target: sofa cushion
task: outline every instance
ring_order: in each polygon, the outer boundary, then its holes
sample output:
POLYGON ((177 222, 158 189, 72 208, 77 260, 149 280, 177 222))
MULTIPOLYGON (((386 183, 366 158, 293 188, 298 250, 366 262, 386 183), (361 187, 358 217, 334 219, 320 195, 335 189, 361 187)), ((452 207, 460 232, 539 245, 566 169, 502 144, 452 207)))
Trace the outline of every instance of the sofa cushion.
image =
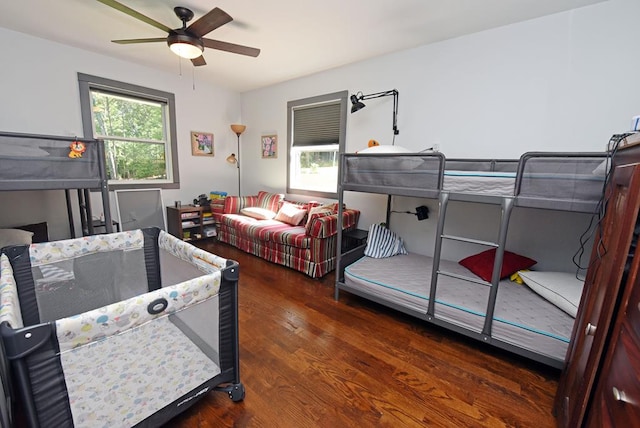
POLYGON ((270 220, 259 220, 239 214, 227 214, 223 216, 223 224, 233 230, 235 235, 240 235, 256 241, 275 241, 283 243, 287 243, 304 248, 308 247, 309 243, 303 226, 295 227, 280 221, 274 219, 270 220))
POLYGON ((264 240, 268 239, 268 233, 271 228, 290 228, 291 226, 275 220, 260 220, 240 214, 225 214, 223 217, 223 224, 234 230, 236 234, 241 234, 255 240, 264 240))
POLYGON ((287 245, 299 248, 309 248, 312 239, 307 235, 303 226, 299 226, 297 227, 292 227, 280 229, 273 229, 269 231, 269 242, 273 242, 287 245))
POLYGON ((263 191, 259 191, 257 198, 257 205, 260 207, 278 213, 280 206, 280 204, 284 198, 284 194, 276 194, 263 191))
POLYGON ((307 209, 302 205, 298 205, 286 202, 283 202, 281 207, 276 216, 275 215, 275 220, 281 221, 294 226, 298 226, 303 220, 307 213, 307 209))
MULTIPOLYGON (((257 206, 258 204, 258 200, 257 196, 253 195, 254 196, 247 196, 241 197, 233 196, 225 198, 224 207, 224 214, 236 214, 240 212, 240 210, 246 207, 257 206)), ((277 212, 277 209, 271 211, 277 212)))

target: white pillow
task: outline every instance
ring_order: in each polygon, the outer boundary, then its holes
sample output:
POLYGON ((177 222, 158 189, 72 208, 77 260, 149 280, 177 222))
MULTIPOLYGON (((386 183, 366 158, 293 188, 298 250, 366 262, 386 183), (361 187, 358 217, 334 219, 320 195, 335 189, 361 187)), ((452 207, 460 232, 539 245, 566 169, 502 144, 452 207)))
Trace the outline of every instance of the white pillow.
POLYGON ((576 278, 575 273, 559 272, 529 271, 518 271, 519 275, 530 289, 575 318, 580 301, 584 282, 576 278))
POLYGON ((276 213, 270 210, 264 208, 258 207, 247 207, 240 210, 241 214, 260 220, 268 220, 273 219, 276 215, 276 213))
POLYGON ((19 229, 0 229, 0 248, 11 245, 28 245, 32 243, 33 232, 24 231, 19 229))

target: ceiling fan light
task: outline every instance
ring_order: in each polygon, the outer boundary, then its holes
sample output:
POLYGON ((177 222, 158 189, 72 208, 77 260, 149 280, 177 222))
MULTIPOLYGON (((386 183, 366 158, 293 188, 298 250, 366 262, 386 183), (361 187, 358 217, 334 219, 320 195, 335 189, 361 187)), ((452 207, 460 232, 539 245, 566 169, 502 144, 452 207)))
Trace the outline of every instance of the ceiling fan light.
POLYGON ((199 47, 186 43, 174 43, 170 45, 170 48, 174 53, 183 58, 189 59, 193 59, 197 58, 202 55, 202 51, 199 47))
POLYGON ((182 34, 174 34, 167 37, 167 42, 171 50, 180 57, 188 59, 194 59, 200 57, 204 49, 202 42, 199 39, 182 34))

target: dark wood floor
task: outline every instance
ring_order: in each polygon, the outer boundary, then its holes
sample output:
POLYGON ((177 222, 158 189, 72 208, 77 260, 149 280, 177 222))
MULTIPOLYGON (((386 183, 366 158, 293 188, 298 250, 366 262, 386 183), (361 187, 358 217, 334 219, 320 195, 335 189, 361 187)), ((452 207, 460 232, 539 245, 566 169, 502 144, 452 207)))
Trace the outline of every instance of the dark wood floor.
POLYGON ((234 403, 222 392, 213 392, 168 425, 172 427, 337 427, 359 426, 412 427, 550 427, 555 425, 551 410, 559 373, 553 370, 473 341, 343 292, 339 301, 333 299, 334 274, 316 281, 292 270, 274 265, 221 243, 208 243, 200 246, 218 255, 240 262, 240 341, 241 379, 246 389, 244 402, 234 403))

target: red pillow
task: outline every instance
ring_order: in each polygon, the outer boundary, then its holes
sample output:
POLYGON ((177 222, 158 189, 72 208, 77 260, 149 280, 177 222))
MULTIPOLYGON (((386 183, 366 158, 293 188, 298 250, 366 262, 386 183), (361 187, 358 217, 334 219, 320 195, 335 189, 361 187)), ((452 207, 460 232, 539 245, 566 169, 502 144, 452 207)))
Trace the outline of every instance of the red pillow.
MULTIPOLYGON (((495 248, 465 258, 459 261, 459 264, 465 267, 487 282, 491 282, 491 278, 493 271, 493 267, 496 250, 495 248)), ((527 257, 506 251, 504 253, 500 279, 508 277, 512 274, 520 270, 527 269, 537 263, 536 261, 527 257)))

